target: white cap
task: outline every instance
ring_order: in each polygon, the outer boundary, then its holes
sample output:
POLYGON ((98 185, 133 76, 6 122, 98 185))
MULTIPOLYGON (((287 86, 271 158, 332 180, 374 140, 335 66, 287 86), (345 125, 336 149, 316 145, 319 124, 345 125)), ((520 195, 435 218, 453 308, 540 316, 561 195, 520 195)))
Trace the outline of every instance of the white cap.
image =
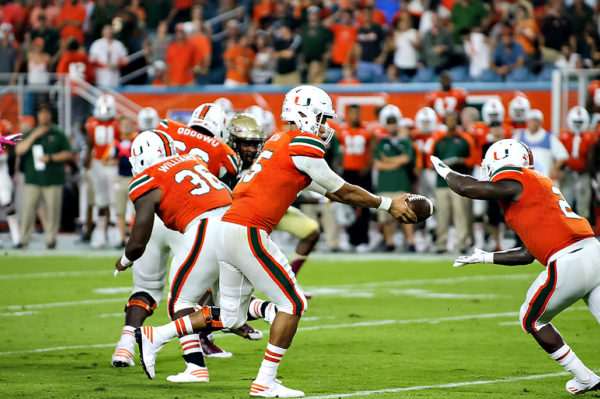
POLYGON ((402 118, 399 122, 399 127, 402 128, 406 127, 408 128, 412 128, 414 127, 414 123, 412 119, 410 118, 402 118))
POLYGON ((543 122, 544 118, 543 113, 538 109, 533 109, 529 111, 528 111, 526 115, 526 120, 538 120, 539 122, 543 122))
POLYGON ((167 67, 165 62, 162 60, 155 60, 152 65, 156 70, 166 70, 167 67))

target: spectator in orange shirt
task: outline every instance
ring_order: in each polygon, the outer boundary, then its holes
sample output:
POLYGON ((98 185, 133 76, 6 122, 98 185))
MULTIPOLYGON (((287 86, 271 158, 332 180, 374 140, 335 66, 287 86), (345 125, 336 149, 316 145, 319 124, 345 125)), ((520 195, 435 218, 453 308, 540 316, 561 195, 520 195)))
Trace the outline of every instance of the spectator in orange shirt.
POLYGON ((179 23, 185 22, 191 20, 191 11, 194 1, 192 0, 173 0, 173 6, 167 18, 168 23, 170 28, 174 29, 179 23))
POLYGON ((252 22, 257 28, 262 28, 265 21, 269 19, 272 15, 274 11, 274 2, 271 0, 262 0, 255 2, 252 13, 252 22))
MULTIPOLYGON (((352 10, 346 9, 339 12, 340 18, 340 22, 331 24, 329 27, 334 36, 332 50, 331 67, 339 67, 348 62, 352 62, 355 53, 354 48, 357 38, 358 27, 355 23, 352 10)), ((334 18, 339 14, 337 13, 329 18, 334 18)))
POLYGON ((65 0, 64 4, 58 15, 57 22, 57 27, 60 31, 61 39, 65 39, 73 36, 80 44, 84 44, 84 37, 82 28, 86 18, 86 8, 77 0, 65 0))
POLYGON ((348 63, 343 66, 342 71, 342 78, 338 83, 338 84, 343 85, 356 85, 361 83, 359 79, 356 78, 354 68, 351 64, 348 63))
POLYGON ((194 47, 194 71, 196 80, 196 84, 209 84, 209 67, 211 62, 212 52, 212 44, 207 35, 203 34, 200 29, 202 25, 198 26, 193 22, 186 22, 184 25, 184 30, 188 38, 188 42, 194 47))
POLYGON ((87 55, 80 46, 76 39, 71 38, 66 49, 61 56, 56 69, 56 73, 63 74, 69 74, 73 77, 89 82, 94 82, 94 71, 89 62, 87 55))
POLYGON ((194 76, 193 71, 194 65, 194 47, 187 39, 183 24, 178 24, 175 29, 175 40, 168 45, 165 59, 168 69, 168 84, 181 86, 186 85, 193 85, 194 81, 194 76))
POLYGON ((255 53, 248 45, 247 37, 242 35, 237 42, 231 40, 227 49, 223 54, 223 57, 227 71, 224 85, 227 87, 233 87, 247 85, 249 82, 249 74, 255 57, 255 53))

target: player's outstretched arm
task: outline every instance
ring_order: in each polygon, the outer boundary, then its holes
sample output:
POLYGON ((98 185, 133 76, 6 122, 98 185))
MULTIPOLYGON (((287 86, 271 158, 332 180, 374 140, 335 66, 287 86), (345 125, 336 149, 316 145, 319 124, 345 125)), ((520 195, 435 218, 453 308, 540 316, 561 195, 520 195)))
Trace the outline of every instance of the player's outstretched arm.
POLYGON ((446 180, 450 189, 462 196, 473 199, 492 200, 514 200, 518 199, 523 190, 521 183, 515 180, 501 180, 496 182, 480 181, 470 176, 458 173, 449 168, 445 163, 435 156, 431 156, 430 159, 437 173, 446 180))
POLYGON ((154 189, 136 199, 134 203, 136 214, 133 226, 132 227, 130 237, 127 243, 124 256, 117 261, 115 266, 117 270, 124 270, 132 265, 134 261, 140 258, 144 252, 151 235, 153 226, 155 209, 160 203, 162 192, 160 189, 154 189))
POLYGON ((465 255, 458 257, 453 265, 455 268, 469 264, 484 263, 491 263, 510 266, 531 264, 535 259, 532 254, 528 251, 526 247, 519 247, 504 251, 492 252, 487 252, 477 248, 474 251, 472 255, 465 255))

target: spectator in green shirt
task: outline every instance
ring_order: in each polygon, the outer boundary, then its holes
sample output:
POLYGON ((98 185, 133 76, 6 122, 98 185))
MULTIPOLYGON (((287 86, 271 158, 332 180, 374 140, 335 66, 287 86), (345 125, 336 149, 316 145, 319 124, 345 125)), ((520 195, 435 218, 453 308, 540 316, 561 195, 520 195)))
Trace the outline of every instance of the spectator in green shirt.
POLYGON ((455 44, 462 44, 462 39, 460 35, 461 30, 466 28, 473 29, 481 28, 481 30, 485 30, 490 22, 490 14, 488 9, 484 2, 477 0, 458 0, 452 8, 450 21, 451 21, 453 30, 454 40, 455 44))
POLYGON ((303 25, 301 29, 301 52, 304 57, 304 62, 308 67, 308 72, 307 81, 310 83, 316 83, 321 82, 324 77, 326 68, 326 64, 330 56, 330 50, 332 39, 332 35, 328 28, 324 26, 320 19, 320 8, 316 6, 310 6, 307 11, 308 22, 303 25))
POLYGON ((37 115, 37 125, 24 135, 23 141, 19 142, 16 147, 16 154, 21 157, 21 162, 25 177, 21 221, 21 228, 22 236, 20 246, 25 248, 29 243, 34 227, 39 201, 43 198, 46 207, 47 215, 44 227, 46 244, 49 249, 55 248, 61 218, 63 187, 65 181, 64 162, 71 160, 72 156, 71 147, 65 133, 56 125, 52 124, 52 115, 48 104, 40 104, 37 115))
MULTIPOLYGON (((383 137, 377 144, 374 153, 374 167, 378 172, 377 193, 382 196, 396 197, 401 194, 411 191, 411 178, 415 164, 415 151, 410 138, 410 130, 413 126, 412 120, 404 118, 399 121, 395 115, 389 115, 385 121, 385 127, 390 136, 383 137)), ((385 252, 391 252, 395 250, 394 239, 394 232, 397 221, 386 212, 377 212, 378 220, 381 226, 385 244, 385 252)), ((405 240, 409 252, 415 252, 414 239, 414 225, 408 224, 402 224, 405 240)))
MULTIPOLYGON (((456 194, 449 188, 445 180, 438 177, 435 194, 438 225, 437 230, 437 253, 446 253, 450 222, 453 221, 457 234, 459 251, 464 254, 469 249, 470 219, 471 200, 456 194)), ((447 113, 445 123, 447 129, 446 133, 433 144, 433 155, 452 165, 453 170, 460 170, 459 173, 470 174, 470 170, 466 167, 467 161, 471 156, 471 146, 462 132, 458 131, 458 117, 456 113, 447 113)))

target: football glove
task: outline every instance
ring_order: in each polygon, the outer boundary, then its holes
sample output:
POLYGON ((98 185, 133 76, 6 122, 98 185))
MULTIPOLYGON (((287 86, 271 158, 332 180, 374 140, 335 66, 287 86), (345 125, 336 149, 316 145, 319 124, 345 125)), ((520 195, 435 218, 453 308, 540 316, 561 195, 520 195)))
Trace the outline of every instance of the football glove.
POLYGON ((446 177, 452 170, 442 161, 437 157, 432 155, 430 159, 436 171, 442 178, 446 179, 446 177))
POLYGON ((463 266, 468 264, 483 263, 493 263, 493 252, 487 252, 482 250, 478 248, 475 248, 473 254, 469 255, 464 255, 457 258, 454 263, 452 267, 458 267, 463 266))

